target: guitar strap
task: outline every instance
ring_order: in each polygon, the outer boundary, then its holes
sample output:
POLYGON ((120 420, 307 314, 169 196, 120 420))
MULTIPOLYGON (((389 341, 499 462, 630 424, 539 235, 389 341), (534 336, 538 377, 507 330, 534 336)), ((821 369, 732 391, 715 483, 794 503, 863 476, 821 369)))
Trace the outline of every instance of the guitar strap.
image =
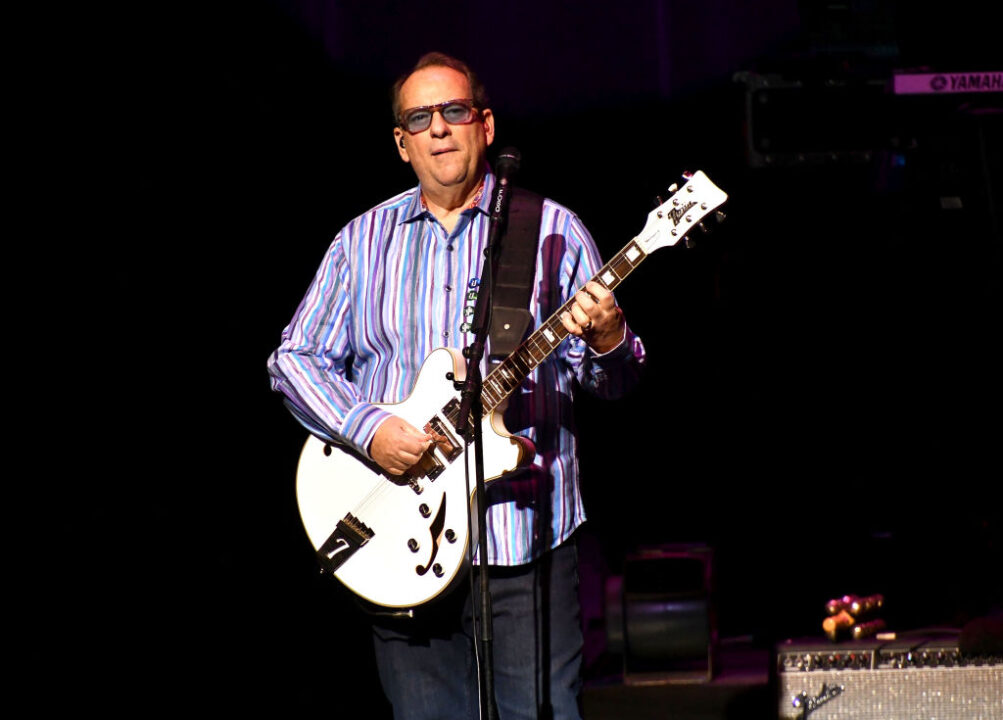
POLYGON ((491 363, 500 362, 513 353, 521 343, 533 317, 528 308, 535 274, 543 203, 543 197, 515 186, 510 199, 507 223, 493 258, 495 280, 492 300, 489 353, 491 363))

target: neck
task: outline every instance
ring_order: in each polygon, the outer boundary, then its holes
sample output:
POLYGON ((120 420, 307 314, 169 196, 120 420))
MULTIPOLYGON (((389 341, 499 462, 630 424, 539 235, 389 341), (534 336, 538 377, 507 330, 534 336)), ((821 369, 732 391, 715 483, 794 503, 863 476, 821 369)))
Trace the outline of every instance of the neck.
POLYGON ((426 207, 447 230, 451 232, 455 226, 461 213, 479 202, 483 190, 484 178, 482 174, 471 187, 461 187, 439 188, 433 191, 423 187, 421 190, 422 194, 422 199, 426 207))

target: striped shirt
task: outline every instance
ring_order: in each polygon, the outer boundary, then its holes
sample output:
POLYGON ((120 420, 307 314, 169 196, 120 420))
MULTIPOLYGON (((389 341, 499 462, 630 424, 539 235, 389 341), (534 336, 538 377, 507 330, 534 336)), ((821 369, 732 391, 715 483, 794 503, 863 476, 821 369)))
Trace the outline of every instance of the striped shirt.
MULTIPOLYGON (((312 433, 325 440, 346 443, 368 458, 368 447, 378 426, 390 413, 372 403, 399 403, 409 395, 426 356, 439 346, 465 347, 474 337, 468 331, 489 227, 489 205, 495 178, 487 174, 484 193, 476 206, 464 211, 451 234, 423 206, 418 188, 402 193, 350 222, 335 238, 314 279, 268 364, 273 389, 284 394, 295 417, 312 433)), ((510 399, 504 418, 508 431, 531 438, 538 450, 532 467, 498 480, 488 487, 488 563, 519 566, 565 541, 585 519, 579 485, 572 401, 575 383, 602 397, 616 397, 635 383, 644 360, 643 344, 628 330, 620 346, 600 356, 572 335, 548 359, 536 368, 510 399)), ((548 199, 544 202, 536 270, 530 308, 538 327, 602 267, 594 242, 576 215, 548 199)))

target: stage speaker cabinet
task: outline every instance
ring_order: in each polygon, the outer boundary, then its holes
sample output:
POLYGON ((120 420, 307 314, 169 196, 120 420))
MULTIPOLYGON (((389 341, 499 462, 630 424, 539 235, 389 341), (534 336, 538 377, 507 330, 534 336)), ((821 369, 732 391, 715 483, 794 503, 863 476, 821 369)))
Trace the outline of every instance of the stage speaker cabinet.
POLYGON ((713 603, 713 552, 708 546, 688 544, 651 547, 626 558, 622 585, 624 682, 628 684, 652 684, 678 682, 706 682, 713 678, 716 657, 717 629, 713 603))
POLYGON ((792 718, 815 720, 898 720, 925 719, 948 720, 1003 720, 1003 657, 965 657, 959 652, 956 638, 931 636, 921 637, 912 636, 886 642, 868 641, 833 643, 789 642, 779 646, 776 655, 776 673, 779 706, 778 717, 785 720, 792 718))

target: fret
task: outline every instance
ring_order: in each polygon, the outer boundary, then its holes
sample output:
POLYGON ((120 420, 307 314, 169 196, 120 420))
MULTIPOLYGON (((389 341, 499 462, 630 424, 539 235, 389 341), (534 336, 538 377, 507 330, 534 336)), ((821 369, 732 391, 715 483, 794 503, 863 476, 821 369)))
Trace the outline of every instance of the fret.
POLYGON ((527 367, 527 375, 533 370, 534 370, 539 363, 533 355, 529 347, 525 346, 519 354, 520 359, 527 367))
POLYGON ((533 368, 522 355, 522 351, 520 347, 509 359, 510 359, 516 373, 524 378, 529 375, 529 374, 533 368))
POLYGON ((486 383, 490 384, 496 395, 500 397, 505 397, 517 387, 511 383, 510 379, 501 374, 496 372, 488 376, 486 383))
POLYGON ((550 351, 550 347, 543 347, 543 335, 539 332, 530 337, 530 343, 527 348, 530 352, 533 359, 538 364, 544 360, 550 351))
POLYGON ((505 397, 511 390, 505 388, 499 378, 494 377, 492 374, 488 376, 487 383, 499 398, 505 397))
POLYGON ((506 363, 502 363, 498 368, 497 371, 506 381, 511 382, 519 382, 517 378, 515 378, 507 366, 507 360, 506 363))
POLYGON ((635 267, 626 258, 620 257, 615 260, 613 269, 618 278, 617 284, 620 284, 635 267))
POLYGON ((568 335, 568 331, 560 321, 559 318, 550 318, 545 325, 552 331, 557 338, 557 345, 568 335))

